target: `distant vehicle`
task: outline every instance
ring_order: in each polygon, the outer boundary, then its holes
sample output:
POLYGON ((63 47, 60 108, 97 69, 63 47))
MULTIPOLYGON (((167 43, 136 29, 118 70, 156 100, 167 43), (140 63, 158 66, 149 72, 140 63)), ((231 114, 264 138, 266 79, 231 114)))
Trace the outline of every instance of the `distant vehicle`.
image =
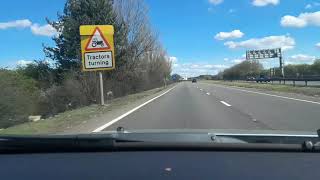
POLYGON ((249 77, 245 80, 248 81, 253 81, 257 78, 253 77, 249 77))
POLYGON ((196 83, 198 81, 196 79, 192 79, 192 83, 196 83))
POLYGON ((270 82, 270 77, 268 77, 264 75, 260 75, 260 77, 256 78, 256 82, 258 83, 261 82, 259 83, 266 82, 270 82))

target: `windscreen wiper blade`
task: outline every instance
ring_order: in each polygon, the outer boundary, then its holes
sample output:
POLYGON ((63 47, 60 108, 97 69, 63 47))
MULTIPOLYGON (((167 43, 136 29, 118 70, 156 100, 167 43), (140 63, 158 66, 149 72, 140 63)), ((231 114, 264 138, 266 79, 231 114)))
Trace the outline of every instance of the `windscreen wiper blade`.
POLYGON ((107 136, 94 136, 90 135, 86 136, 82 135, 67 135, 63 136, 4 136, 0 137, 0 153, 18 153, 41 152, 68 152, 81 151, 100 150, 102 151, 111 150, 114 148, 114 144, 117 139, 113 137, 107 136))
POLYGON ((0 153, 51 153, 74 152, 102 152, 125 151, 250 151, 273 152, 320 152, 320 149, 316 148, 318 144, 309 145, 311 144, 284 144, 262 143, 223 143, 201 142, 159 142, 145 141, 137 139, 135 140, 123 138, 120 138, 116 135, 68 135, 64 136, 59 135, 55 136, 0 136, 0 153))

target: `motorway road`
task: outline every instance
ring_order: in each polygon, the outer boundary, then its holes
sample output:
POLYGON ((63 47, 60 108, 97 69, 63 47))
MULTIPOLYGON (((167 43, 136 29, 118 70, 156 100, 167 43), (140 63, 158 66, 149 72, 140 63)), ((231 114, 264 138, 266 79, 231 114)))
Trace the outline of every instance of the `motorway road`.
POLYGON ((231 87, 214 84, 183 82, 176 85, 173 89, 156 99, 127 115, 123 116, 103 127, 103 130, 114 130, 118 127, 121 126, 128 130, 133 129, 233 129, 256 130, 286 130, 309 131, 315 131, 320 128, 320 102, 316 99, 304 97, 304 98, 288 94, 283 94, 265 93, 249 89, 231 87))

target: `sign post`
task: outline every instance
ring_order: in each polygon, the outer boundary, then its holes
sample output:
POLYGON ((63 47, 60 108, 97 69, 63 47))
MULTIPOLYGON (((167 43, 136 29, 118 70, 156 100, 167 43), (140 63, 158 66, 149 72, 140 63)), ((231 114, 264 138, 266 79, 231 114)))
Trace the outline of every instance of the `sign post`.
POLYGON ((100 100, 102 106, 103 104, 104 106, 104 98, 103 83, 103 76, 101 71, 99 72, 100 86, 100 94, 101 102, 100 100))
POLYGON ((80 28, 81 43, 82 65, 82 71, 99 71, 100 93, 100 99, 101 105, 104 105, 103 78, 102 71, 107 70, 113 70, 115 67, 114 44, 114 40, 113 37, 114 33, 114 29, 112 25, 81 25, 80 28))
POLYGON ((282 58, 282 54, 279 58, 280 68, 282 77, 284 78, 285 77, 284 74, 284 63, 282 58))

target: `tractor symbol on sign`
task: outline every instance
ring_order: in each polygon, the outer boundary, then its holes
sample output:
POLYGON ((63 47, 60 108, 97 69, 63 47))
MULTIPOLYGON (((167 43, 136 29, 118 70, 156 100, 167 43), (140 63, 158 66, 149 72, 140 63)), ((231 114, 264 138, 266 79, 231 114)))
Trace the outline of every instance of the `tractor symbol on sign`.
POLYGON ((98 41, 98 39, 97 38, 93 38, 92 43, 92 47, 94 47, 99 46, 104 47, 104 42, 102 41, 98 41))

